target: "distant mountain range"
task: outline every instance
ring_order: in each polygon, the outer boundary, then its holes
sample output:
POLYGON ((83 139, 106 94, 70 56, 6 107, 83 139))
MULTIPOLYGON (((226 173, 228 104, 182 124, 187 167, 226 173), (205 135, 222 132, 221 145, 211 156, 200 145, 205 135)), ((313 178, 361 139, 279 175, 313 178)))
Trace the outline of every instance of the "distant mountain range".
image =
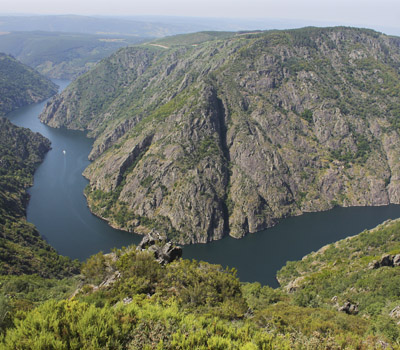
POLYGON ((103 35, 74 33, 37 31, 29 32, 22 32, 11 32, 0 34, 0 51, 13 56, 23 63, 37 70, 42 74, 50 78, 71 80, 83 73, 87 71, 103 58, 107 57, 122 47, 142 42, 150 39, 135 36, 119 35, 103 35))
MULTIPOLYGON (((182 33, 194 32, 204 30, 234 30, 249 29, 249 22, 237 20, 180 18, 170 17, 96 17, 72 15, 50 15, 48 16, 0 16, 0 31, 36 31, 59 32, 77 33, 94 34, 130 35, 142 37, 162 37, 182 33)), ((265 27, 265 21, 254 21, 252 29, 259 26, 265 27)))
MULTIPOLYGON (((214 18, 167 16, 94 16, 68 15, 0 15, 0 31, 46 31, 83 33, 90 34, 116 34, 133 35, 141 37, 161 37, 171 35, 211 30, 220 31, 228 31, 280 29, 290 29, 311 26, 323 27, 330 26, 344 25, 346 23, 334 22, 325 22, 317 20, 307 20, 268 18, 214 18)), ((380 26, 375 26, 373 29, 394 35, 400 35, 400 28, 395 28, 380 26)), ((362 24, 354 23, 351 25, 362 26, 362 24)), ((366 25, 369 29, 372 25, 366 25)))

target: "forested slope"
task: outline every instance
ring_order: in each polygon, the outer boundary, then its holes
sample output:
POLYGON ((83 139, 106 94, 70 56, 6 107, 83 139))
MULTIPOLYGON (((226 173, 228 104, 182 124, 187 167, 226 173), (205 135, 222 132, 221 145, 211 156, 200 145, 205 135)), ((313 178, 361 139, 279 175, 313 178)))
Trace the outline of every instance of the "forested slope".
POLYGON ((34 70, 24 65, 11 56, 0 53, 0 115, 3 115, 19 107, 44 100, 57 92, 57 86, 34 70))
POLYGON ((33 173, 44 157, 46 153, 50 148, 50 142, 38 133, 34 133, 27 129, 17 127, 6 119, 0 117, 0 244, 0 274, 37 274, 47 277, 61 277, 79 271, 78 265, 65 257, 59 256, 53 248, 45 242, 33 224, 26 221, 26 208, 29 198, 26 189, 33 184, 33 173))

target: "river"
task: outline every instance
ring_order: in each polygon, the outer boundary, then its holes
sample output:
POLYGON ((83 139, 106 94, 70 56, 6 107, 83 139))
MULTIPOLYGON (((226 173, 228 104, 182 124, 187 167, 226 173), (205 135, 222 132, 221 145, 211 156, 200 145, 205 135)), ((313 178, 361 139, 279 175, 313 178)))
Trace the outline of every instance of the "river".
MULTIPOLYGON (((89 164, 88 157, 93 141, 82 132, 63 129, 53 129, 39 122, 38 116, 47 101, 21 108, 9 114, 8 118, 16 125, 26 127, 47 137, 52 142, 52 147, 35 173, 33 187, 29 189, 31 197, 27 210, 27 219, 34 224, 45 238, 60 254, 83 260, 99 251, 108 252, 113 248, 136 244, 141 240, 140 236, 111 228, 102 220, 96 217, 89 211, 83 191, 88 182, 81 174, 89 164)), ((241 281, 255 281, 275 287, 277 283, 275 277, 277 271, 289 260, 296 260, 324 245, 371 228, 388 219, 400 217, 400 205, 390 205, 381 207, 336 208, 327 212, 311 213, 286 219, 274 227, 258 233, 249 235, 240 240, 229 237, 207 244, 197 244, 184 247, 183 254, 184 258, 193 258, 236 268, 241 281)), ((62 91, 70 81, 54 80, 62 91)))

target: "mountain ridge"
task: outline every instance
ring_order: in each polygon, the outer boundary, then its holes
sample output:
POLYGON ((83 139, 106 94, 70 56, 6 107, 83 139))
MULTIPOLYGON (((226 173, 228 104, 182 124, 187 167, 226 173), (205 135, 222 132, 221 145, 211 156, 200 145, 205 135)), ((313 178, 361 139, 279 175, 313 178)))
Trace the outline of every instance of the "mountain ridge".
POLYGON ((399 156, 398 111, 400 46, 399 39, 365 29, 334 27, 248 33, 203 41, 196 44, 189 34, 184 45, 168 45, 174 38, 165 39, 155 46, 149 44, 122 49, 74 82, 48 105, 40 118, 51 126, 88 130, 95 141, 90 157, 93 162, 83 173, 91 181, 86 193, 91 211, 108 220, 113 226, 141 233, 157 228, 166 229, 171 240, 182 243, 205 242, 221 238, 228 233, 236 238, 274 225, 282 218, 311 211, 327 210, 334 206, 381 205, 400 202, 400 170, 396 162, 399 156))
POLYGON ((49 78, 56 79, 63 79, 72 80, 76 77, 85 72, 97 62, 111 54, 121 47, 144 41, 145 39, 141 37, 122 35, 103 35, 54 32, 47 32, 39 31, 27 32, 17 31, 13 32, 3 33, 0 37, 0 51, 13 56, 21 62, 35 69, 49 78))

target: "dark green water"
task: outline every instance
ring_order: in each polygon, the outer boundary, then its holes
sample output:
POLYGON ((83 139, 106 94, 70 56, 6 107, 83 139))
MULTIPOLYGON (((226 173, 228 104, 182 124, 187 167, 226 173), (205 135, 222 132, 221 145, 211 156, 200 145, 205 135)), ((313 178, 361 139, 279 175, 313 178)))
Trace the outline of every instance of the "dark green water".
MULTIPOLYGON (((29 190, 31 197, 27 212, 28 220, 36 225, 41 233, 54 248, 61 254, 82 260, 99 251, 108 252, 114 247, 126 246, 141 241, 139 236, 111 228, 103 221, 92 215, 87 207, 83 191, 88 182, 81 174, 89 163, 87 158, 93 142, 81 132, 50 128, 40 123, 37 117, 45 105, 44 102, 23 108, 9 114, 9 119, 16 125, 27 127, 42 134, 51 140, 52 148, 35 174, 34 186, 29 190)), ((200 244, 184 247, 184 257, 197 259, 236 268, 241 281, 256 281, 273 286, 278 286, 274 274, 289 260, 296 260, 324 245, 371 228, 388 219, 400 217, 400 205, 391 205, 382 207, 336 208, 330 211, 319 213, 312 213, 287 219, 273 228, 251 235, 239 240, 228 237, 222 240, 204 245, 200 244)), ((63 88, 67 85, 69 81, 54 81, 63 88)))
MULTIPOLYGON (((139 242, 140 236, 117 230, 110 227, 102 220, 92 215, 87 206, 83 191, 88 182, 82 175, 83 170, 89 165, 88 156, 92 146, 93 140, 87 138, 83 132, 51 128, 41 123, 38 117, 46 102, 36 104, 21 108, 9 114, 8 117, 14 124, 29 128, 33 131, 39 132, 50 140, 52 149, 47 154, 44 160, 35 173, 33 187, 29 189, 31 197, 27 210, 27 220, 35 224, 41 234, 60 254, 83 260, 89 256, 100 251, 109 252, 112 247, 120 247, 139 242)), ((54 80, 63 90, 69 82, 65 81, 54 80)))

